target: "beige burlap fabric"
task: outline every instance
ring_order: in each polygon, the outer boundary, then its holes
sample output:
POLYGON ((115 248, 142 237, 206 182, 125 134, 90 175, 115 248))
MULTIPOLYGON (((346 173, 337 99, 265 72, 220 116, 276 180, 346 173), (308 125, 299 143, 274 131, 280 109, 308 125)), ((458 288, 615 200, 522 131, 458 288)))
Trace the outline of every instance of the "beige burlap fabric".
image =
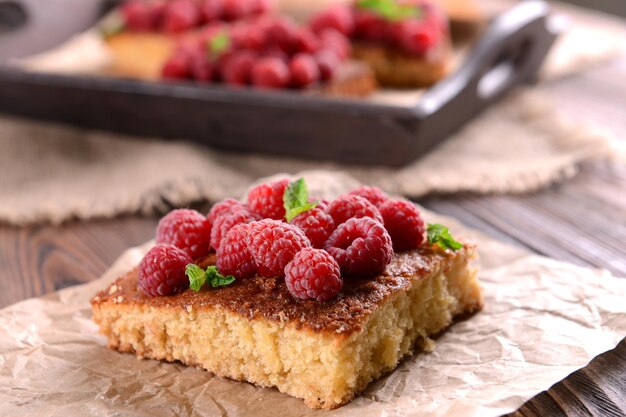
MULTIPOLYGON (((534 91, 519 91, 496 105, 425 157, 408 166, 399 169, 347 166, 321 161, 307 161, 255 155, 246 155, 218 152, 182 141, 166 142, 153 138, 141 139, 0 116, 0 222, 19 224, 47 222, 57 223, 74 218, 111 217, 121 213, 162 211, 172 206, 184 206, 194 201, 207 200, 213 201, 229 196, 242 194, 254 179, 281 172, 294 174, 306 170, 327 170, 347 172, 362 182, 379 186, 390 192, 415 197, 434 192, 448 193, 461 191, 506 193, 530 191, 574 175, 582 161, 608 153, 608 137, 590 126, 562 120, 550 104, 534 91)), ((610 33, 587 29, 588 36, 596 36, 596 44, 604 44, 605 50, 599 55, 597 48, 576 48, 576 42, 564 40, 547 66, 546 73, 561 74, 584 63, 604 58, 617 52, 608 40, 614 38, 610 33)), ((581 37, 579 28, 576 37, 581 37)))
POLYGON ((0 120, 0 221, 18 224, 49 222, 57 223, 72 218, 110 217, 120 213, 157 211, 203 199, 214 200, 242 193, 257 178, 279 172, 295 173, 305 170, 321 169, 348 172, 364 183, 378 185, 390 192, 416 197, 432 192, 474 191, 479 192, 519 192, 532 190, 573 175, 579 162, 607 151, 605 137, 585 127, 564 122, 533 93, 519 93, 508 98, 422 159, 401 169, 344 166, 327 162, 306 161, 254 155, 229 154, 182 142, 166 142, 155 139, 144 140, 4 117, 0 120))

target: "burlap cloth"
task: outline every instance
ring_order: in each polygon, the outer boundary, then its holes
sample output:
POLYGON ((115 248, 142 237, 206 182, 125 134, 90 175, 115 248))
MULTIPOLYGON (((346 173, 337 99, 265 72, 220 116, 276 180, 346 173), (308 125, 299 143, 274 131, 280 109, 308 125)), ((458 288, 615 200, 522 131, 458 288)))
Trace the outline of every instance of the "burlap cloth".
MULTIPOLYGON (((539 88, 531 91, 518 91, 496 105, 425 157, 408 166, 398 169, 346 166, 327 162, 219 152, 182 141, 167 142, 152 138, 140 139, 100 132, 0 116, 0 222, 23 224, 47 222, 58 223, 73 218, 111 217, 121 213, 137 212, 149 213, 204 200, 214 201, 229 196, 241 194, 254 179, 279 172, 294 173, 306 170, 345 171, 362 182, 379 186, 390 192, 417 198, 431 192, 447 193, 469 191, 483 193, 505 193, 530 191, 573 176, 582 161, 608 154, 610 138, 595 127, 579 121, 563 120, 550 102, 543 98, 539 88)), ((620 49, 624 34, 619 25, 587 16, 584 24, 577 24, 562 37, 544 68, 544 78, 551 78, 616 55, 620 49)))

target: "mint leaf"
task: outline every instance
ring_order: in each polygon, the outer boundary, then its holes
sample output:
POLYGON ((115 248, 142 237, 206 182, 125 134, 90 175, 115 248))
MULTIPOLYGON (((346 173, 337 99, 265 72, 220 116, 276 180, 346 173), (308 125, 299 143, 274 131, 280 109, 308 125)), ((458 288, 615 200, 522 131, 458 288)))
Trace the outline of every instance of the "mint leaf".
POLYGON ((315 207, 319 204, 319 201, 308 203, 308 188, 303 178, 299 179, 290 183, 286 189, 283 198, 284 207, 286 212, 285 217, 288 223, 299 214, 307 211, 315 207))
POLYGON ((202 287, 206 281, 207 277, 207 273, 203 269, 198 266, 194 264, 189 264, 186 266, 185 273, 189 279, 191 289, 196 292, 199 292, 202 287))
POLYGON ((357 8, 365 9, 377 14, 387 20, 396 21, 411 18, 417 18, 421 16, 421 9, 419 6, 408 4, 403 4, 397 0, 359 0, 356 4, 357 8))
POLYGON ((451 234, 448 228, 440 224, 427 224, 427 238, 430 245, 436 244, 445 249, 450 249, 454 251, 461 249, 463 246, 460 242, 456 241, 454 237, 451 234))
POLYGON ((209 266, 206 270, 206 274, 208 278, 208 281, 212 288, 216 288, 226 286, 232 284, 236 280, 234 276, 230 275, 226 276, 221 275, 218 270, 216 266, 209 266))
POLYGON ((214 58, 218 57, 228 50, 230 46, 231 41, 229 36, 226 31, 222 30, 211 37, 208 42, 207 46, 210 57, 214 58))
POLYGON ((205 270, 194 264, 188 264, 185 269, 185 273, 188 277, 190 282, 190 287, 194 292, 199 292, 203 285, 208 282, 209 285, 213 288, 224 287, 236 281, 235 277, 231 275, 227 276, 224 276, 219 273, 216 266, 208 266, 206 270, 205 270))

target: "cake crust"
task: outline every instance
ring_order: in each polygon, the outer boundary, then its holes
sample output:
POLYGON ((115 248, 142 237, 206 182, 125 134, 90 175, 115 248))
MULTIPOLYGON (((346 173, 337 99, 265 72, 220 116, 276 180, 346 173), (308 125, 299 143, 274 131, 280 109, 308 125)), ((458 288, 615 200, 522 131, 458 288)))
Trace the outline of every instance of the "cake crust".
MULTIPOLYGON (((98 293, 90 302, 94 306, 112 302, 118 304, 132 304, 159 308, 178 309, 187 309, 191 307, 197 311, 215 308, 221 308, 250 320, 262 318, 273 321, 292 323, 297 329, 304 329, 315 332, 325 332, 344 337, 362 330, 364 323, 372 312, 388 298, 397 292, 406 291, 415 281, 428 276, 443 264, 458 258, 472 258, 476 245, 466 243, 462 249, 456 252, 447 251, 426 247, 401 253, 395 255, 383 274, 373 279, 347 278, 342 291, 335 299, 324 302, 318 302, 314 300, 296 300, 288 291, 283 278, 270 278, 258 276, 244 280, 239 280, 234 284, 220 289, 204 289, 197 293, 189 289, 179 294, 165 297, 152 297, 144 294, 137 286, 137 269, 135 268, 98 293)), ((204 267, 215 264, 215 254, 198 261, 199 265, 204 267)), ((481 309, 482 304, 478 304, 470 310, 475 311, 481 309)))

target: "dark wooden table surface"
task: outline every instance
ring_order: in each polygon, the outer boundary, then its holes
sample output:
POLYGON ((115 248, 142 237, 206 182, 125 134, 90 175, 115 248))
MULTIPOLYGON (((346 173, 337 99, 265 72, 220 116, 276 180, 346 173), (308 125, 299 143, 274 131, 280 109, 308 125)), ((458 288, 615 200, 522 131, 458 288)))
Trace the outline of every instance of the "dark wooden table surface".
MULTIPOLYGON (((523 195, 493 196, 463 195, 429 197, 418 201, 428 208, 460 219, 466 224, 506 241, 554 258, 586 266, 605 268, 618 275, 626 278, 626 166, 604 162, 592 162, 584 165, 575 179, 538 192, 523 195)), ((0 307, 28 298, 96 279, 128 247, 139 244, 153 237, 158 217, 125 216, 117 219, 70 223, 62 226, 37 226, 21 228, 0 225, 0 307)), ((512 416, 626 416, 626 339, 617 348, 597 357, 590 364, 526 403, 512 416)), ((626 144, 626 57, 597 67, 582 74, 551 82, 540 87, 549 93, 564 113, 579 119, 589 119, 605 127, 626 144)))

